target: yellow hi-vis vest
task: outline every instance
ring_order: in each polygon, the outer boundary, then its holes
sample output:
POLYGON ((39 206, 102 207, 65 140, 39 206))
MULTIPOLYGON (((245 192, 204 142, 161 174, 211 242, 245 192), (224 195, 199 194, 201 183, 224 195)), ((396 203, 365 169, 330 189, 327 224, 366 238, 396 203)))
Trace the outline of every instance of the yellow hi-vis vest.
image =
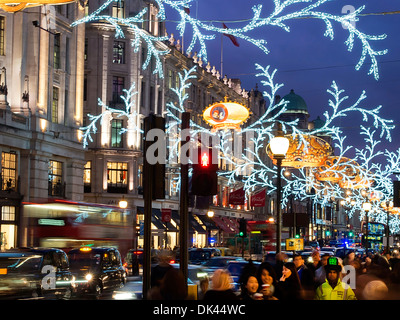
POLYGON ((332 288, 327 279, 323 284, 318 287, 316 291, 315 300, 357 300, 355 295, 353 291, 349 285, 340 281, 340 279, 339 278, 337 285, 333 288, 332 288))

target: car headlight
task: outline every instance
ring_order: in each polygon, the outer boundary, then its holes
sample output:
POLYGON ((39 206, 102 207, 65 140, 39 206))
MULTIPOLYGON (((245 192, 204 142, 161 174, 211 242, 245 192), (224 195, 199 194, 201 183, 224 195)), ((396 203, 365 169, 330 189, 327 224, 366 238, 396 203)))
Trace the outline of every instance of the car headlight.
POLYGON ((85 279, 88 281, 92 280, 93 277, 92 274, 88 273, 90 274, 86 274, 85 277, 85 279))

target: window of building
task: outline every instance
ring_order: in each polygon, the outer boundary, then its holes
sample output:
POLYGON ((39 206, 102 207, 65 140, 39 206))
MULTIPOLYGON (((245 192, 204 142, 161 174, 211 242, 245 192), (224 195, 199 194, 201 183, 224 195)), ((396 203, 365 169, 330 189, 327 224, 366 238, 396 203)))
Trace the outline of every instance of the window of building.
POLYGON ((92 162, 88 160, 84 166, 83 178, 84 186, 84 192, 86 193, 90 193, 91 191, 91 180, 92 162))
POLYGON ((155 90, 154 86, 150 86, 150 111, 151 113, 155 113, 155 90))
POLYGON ((88 38, 85 38, 84 54, 84 61, 87 61, 88 55, 88 38))
POLYGON ((140 95, 141 93, 140 100, 140 106, 141 108, 145 108, 145 96, 146 84, 143 80, 141 83, 141 90, 140 95))
POLYGON ((118 64, 125 64, 125 43, 121 41, 114 41, 113 50, 113 63, 118 64))
POLYGON ((11 248, 15 248, 16 244, 16 226, 17 225, 9 223, 11 224, 2 223, 0 226, 0 249, 2 250, 6 250, 11 248))
POLYGON ((2 207, 1 208, 1 220, 4 221, 15 221, 15 207, 13 206, 4 206, 2 207))
POLYGON ((124 78, 122 77, 114 76, 113 79, 113 103, 123 103, 123 101, 121 97, 123 95, 124 83, 124 78))
POLYGON ((56 33, 54 37, 54 46, 53 61, 53 65, 54 69, 60 69, 61 67, 60 56, 61 58, 60 52, 61 52, 60 48, 61 44, 61 38, 60 33, 56 33))
POLYGON ((17 174, 17 156, 15 153, 9 152, 2 152, 2 168, 1 172, 2 176, 2 190, 15 190, 16 186, 17 174))
POLYGON ((63 178, 63 171, 62 162, 50 160, 49 162, 48 175, 48 195, 53 196, 63 196, 63 184, 62 186, 63 178))
POLYGON ((59 103, 59 88, 55 87, 53 87, 53 92, 52 109, 52 122, 54 123, 58 123, 58 119, 59 103))
POLYGON ((124 0, 120 0, 113 2, 112 11, 112 17, 117 18, 125 18, 124 11, 124 0))
POLYGON ((70 38, 67 37, 66 39, 65 52, 65 69, 66 73, 70 73, 70 42, 70 38))
POLYGON ((127 181, 128 173, 128 164, 123 162, 107 162, 107 179, 108 187, 107 192, 112 193, 127 193, 128 189, 127 181))
POLYGON ((113 119, 111 123, 111 147, 116 148, 122 148, 123 146, 123 141, 121 131, 123 127, 123 120, 117 119, 113 119))
POLYGON ((0 17, 0 55, 4 56, 5 54, 5 17, 1 16, 0 17))
POLYGON ((144 165, 140 164, 138 166, 138 173, 137 171, 138 177, 138 193, 139 195, 143 195, 143 166, 144 165))
POLYGON ((85 17, 89 15, 89 1, 87 1, 85 2, 84 13, 85 17))

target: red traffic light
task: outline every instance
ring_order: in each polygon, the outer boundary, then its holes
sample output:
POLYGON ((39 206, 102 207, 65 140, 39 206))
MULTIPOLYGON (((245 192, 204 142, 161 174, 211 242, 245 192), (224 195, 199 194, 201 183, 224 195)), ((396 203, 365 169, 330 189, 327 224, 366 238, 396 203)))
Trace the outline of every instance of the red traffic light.
POLYGON ((207 153, 205 151, 201 156, 201 166, 204 167, 208 167, 210 163, 209 161, 209 157, 207 153))

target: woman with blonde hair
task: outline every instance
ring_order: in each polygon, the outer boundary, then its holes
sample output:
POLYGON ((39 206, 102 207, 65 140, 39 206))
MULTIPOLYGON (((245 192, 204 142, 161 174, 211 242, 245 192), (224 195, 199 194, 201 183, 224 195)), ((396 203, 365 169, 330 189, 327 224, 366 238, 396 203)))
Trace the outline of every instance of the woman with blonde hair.
POLYGON ((229 272, 225 270, 221 269, 217 269, 214 273, 211 280, 211 289, 206 292, 204 296, 203 300, 238 300, 238 298, 232 289, 233 285, 233 281, 229 272))

